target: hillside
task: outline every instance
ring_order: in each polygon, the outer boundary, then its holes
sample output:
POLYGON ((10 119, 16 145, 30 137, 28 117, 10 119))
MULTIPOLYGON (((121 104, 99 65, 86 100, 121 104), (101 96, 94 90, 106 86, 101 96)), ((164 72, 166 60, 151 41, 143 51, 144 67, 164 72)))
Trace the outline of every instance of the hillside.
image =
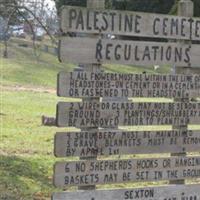
MULTIPOLYGON (((52 169, 56 159, 53 154, 53 145, 54 135, 56 131, 67 130, 71 129, 59 129, 55 127, 46 127, 41 125, 41 115, 55 116, 56 103, 60 100, 71 101, 78 101, 74 99, 56 97, 56 76, 59 71, 73 71, 74 65, 67 63, 60 63, 55 56, 39 51, 37 52, 39 56, 37 58, 34 54, 33 49, 20 46, 16 43, 9 44, 9 45, 9 59, 1 58, 0 66, 1 78, 0 76, 1 99, 1 110, 0 112, 1 128, 0 163, 0 199, 5 200, 44 200, 49 199, 52 192, 58 190, 53 187, 52 180, 52 169)), ((153 73, 167 73, 171 70, 167 67, 161 68, 156 71, 152 68, 145 68, 129 66, 111 65, 105 65, 104 70, 108 72, 133 73, 140 73, 144 72, 153 73)), ((168 126, 157 126, 147 128, 150 130, 165 130, 171 128, 168 126)), ((126 186, 134 186, 137 184, 127 184, 126 186)), ((0 44, 1 52, 3 49, 2 43, 0 44)), ((140 129, 137 127, 132 127, 133 130, 140 129)), ((194 129, 200 128, 200 126, 192 127, 194 129)), ((119 187, 125 187, 122 183, 119 187)), ((140 127, 141 130, 146 127, 140 127)), ((70 160, 75 159, 70 157, 70 160)), ((149 184, 144 182, 144 185, 149 184)))

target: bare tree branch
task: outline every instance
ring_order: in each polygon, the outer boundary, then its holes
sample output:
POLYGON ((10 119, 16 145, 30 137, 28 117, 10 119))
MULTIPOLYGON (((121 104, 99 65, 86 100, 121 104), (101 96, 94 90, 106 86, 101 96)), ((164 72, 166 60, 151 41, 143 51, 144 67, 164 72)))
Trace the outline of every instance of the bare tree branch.
MULTIPOLYGON (((23 18, 23 19, 30 27, 33 37, 33 46, 35 54, 36 54, 36 46, 35 42, 36 34, 32 24, 31 23, 27 18, 27 16, 25 16, 24 12, 29 13, 37 22, 40 26, 46 33, 50 38, 52 42, 52 43, 57 44, 59 44, 58 43, 55 37, 52 36, 48 29, 32 10, 25 6, 24 1, 17 0, 12 0, 2 1, 0 0, 0 11, 3 11, 0 15, 4 16, 2 17, 8 19, 7 24, 6 32, 8 32, 11 19, 12 16, 16 13, 23 18), (8 13, 12 13, 8 15, 8 13)), ((7 50, 7 41, 5 41, 5 42, 6 52, 7 50)))
POLYGON ((16 10, 13 10, 9 15, 7 21, 5 30, 3 36, 4 34, 4 47, 5 47, 3 55, 5 59, 6 58, 8 57, 8 48, 7 37, 7 33, 6 35, 7 31, 8 33, 10 21, 12 16, 15 14, 16 10))
POLYGON ((35 37, 36 37, 34 29, 31 23, 30 22, 18 8, 17 7, 17 11, 27 23, 29 26, 30 26, 33 37, 33 41, 32 39, 33 43, 33 47, 35 55, 37 55, 36 52, 37 48, 35 42, 35 37))
POLYGON ((20 10, 18 9, 23 9, 30 13, 34 18, 34 19, 38 20, 37 21, 40 25, 45 31, 52 41, 57 44, 57 42, 55 38, 50 34, 48 30, 45 26, 36 15, 34 12, 33 12, 28 8, 24 6, 15 6, 11 4, 7 4, 8 7, 12 7, 17 9, 20 10))

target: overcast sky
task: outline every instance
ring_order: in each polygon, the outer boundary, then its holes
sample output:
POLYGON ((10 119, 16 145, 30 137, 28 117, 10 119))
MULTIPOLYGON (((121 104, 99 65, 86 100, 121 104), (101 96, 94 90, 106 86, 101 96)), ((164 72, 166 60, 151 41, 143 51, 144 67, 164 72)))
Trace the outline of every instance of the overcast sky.
POLYGON ((52 0, 46 0, 46 4, 47 2, 51 8, 55 7, 55 2, 52 0))

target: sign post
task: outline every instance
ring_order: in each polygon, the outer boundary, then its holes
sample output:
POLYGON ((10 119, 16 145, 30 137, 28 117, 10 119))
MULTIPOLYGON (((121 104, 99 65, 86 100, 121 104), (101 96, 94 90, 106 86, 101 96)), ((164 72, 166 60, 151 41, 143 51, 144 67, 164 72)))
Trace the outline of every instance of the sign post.
MULTIPOLYGON (((99 8, 103 9, 105 5, 105 0, 87 0, 87 8, 92 8, 101 9, 99 8)), ((90 61, 85 64, 83 64, 83 69, 84 71, 95 72, 100 72, 100 65, 98 64, 94 64, 90 61)), ((100 98, 96 97, 96 98, 85 97, 87 98, 82 98, 82 101, 87 103, 98 102, 100 101, 100 98)), ((96 188, 96 186, 94 185, 90 185, 86 186, 79 186, 78 189, 81 190, 95 190, 96 188)), ((87 127, 81 129, 81 131, 89 131, 91 130, 98 131, 98 126, 94 127, 87 126, 87 127)), ((92 160, 97 158, 97 156, 95 154, 94 156, 82 157, 80 157, 80 160, 92 160)), ((93 37, 95 38, 96 36, 94 35, 93 37)))
MULTIPOLYGON (((193 17, 194 11, 194 3, 190 0, 182 0, 178 2, 178 15, 181 16, 189 17, 193 17)), ((200 73, 200 69, 193 68, 195 67, 191 65, 187 67, 185 67, 175 66, 175 70, 176 74, 194 74, 194 72, 199 74, 200 73)), ((174 100, 178 102, 189 102, 192 100, 194 100, 194 98, 175 98, 174 100)), ((176 126, 176 125, 172 127, 175 129, 177 129, 183 131, 187 131, 188 129, 188 125, 176 126)), ((181 180, 170 181, 170 184, 185 184, 185 180, 183 179, 179 179, 181 180)), ((187 155, 187 151, 184 152, 174 153, 171 154, 172 158, 174 156, 185 156, 187 155)), ((190 39, 189 41, 180 41, 180 43, 187 43, 191 44, 191 43, 190 39)))
POLYGON ((73 186, 77 186, 79 191, 75 192, 63 192, 53 194, 52 199, 57 200, 71 199, 76 200, 110 200, 114 199, 119 200, 135 199, 142 200, 199 200, 200 196, 199 190, 200 184, 185 185, 185 180, 200 178, 200 155, 187 156, 187 152, 199 152, 200 138, 200 132, 188 129, 189 124, 200 124, 200 102, 194 101, 200 94, 200 65, 200 45, 196 43, 200 42, 200 18, 193 18, 193 4, 191 0, 180 0, 179 5, 179 16, 175 16, 123 11, 104 10, 105 0, 87 0, 87 8, 73 7, 69 6, 62 8, 61 27, 64 33, 72 32, 78 37, 62 37, 60 44, 60 59, 78 64, 83 66, 82 71, 76 70, 70 73, 60 72, 58 76, 58 86, 57 90, 58 96, 67 97, 82 98, 82 102, 58 102, 57 107, 56 119, 58 127, 73 127, 80 128, 81 132, 60 132, 55 134, 54 153, 56 157, 68 157, 73 156, 80 157, 79 161, 64 161, 56 163, 54 169, 54 186, 64 189, 73 186), (102 63, 117 63, 141 66, 162 65, 174 65, 176 74, 161 75, 149 74, 129 74, 103 73, 100 68, 102 63), (170 185, 159 187, 149 187, 130 189, 102 190, 96 190, 96 185, 139 182, 148 182, 151 181, 168 181, 170 185), (128 131, 125 126, 143 126, 146 125, 170 125, 172 130, 158 131, 128 131), (159 97, 170 98, 174 100, 169 102, 146 102, 142 101, 134 102, 128 97, 159 97), (152 154, 170 153, 170 157, 143 156, 136 159, 121 159, 120 155, 152 154), (151 41, 125 40, 123 36, 131 36, 151 38, 151 41), (178 40, 177 42, 152 42, 154 38, 160 38, 178 40), (100 156, 111 156, 118 155, 118 159, 111 158, 103 159, 96 159, 100 156), (123 126, 123 130, 118 127, 123 126))

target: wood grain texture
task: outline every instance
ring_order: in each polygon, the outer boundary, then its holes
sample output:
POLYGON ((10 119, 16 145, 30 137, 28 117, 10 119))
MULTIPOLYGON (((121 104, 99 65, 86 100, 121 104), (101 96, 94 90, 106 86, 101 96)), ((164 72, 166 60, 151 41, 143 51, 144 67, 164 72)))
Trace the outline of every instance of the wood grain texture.
POLYGON ((171 186, 150 187, 142 188, 125 189, 105 190, 88 191, 70 192, 62 192, 54 193, 52 196, 52 200, 103 200, 101 199, 108 200, 124 200, 131 199, 146 200, 150 200, 154 199, 159 200, 173 199, 180 200, 186 199, 195 200, 200 200, 200 185, 175 185, 171 186))
POLYGON ((147 158, 124 160, 96 160, 98 161, 90 160, 81 161, 65 162, 56 162, 54 169, 54 185, 57 187, 64 188, 68 186, 76 186, 98 184, 114 184, 118 183, 139 182, 157 181, 166 180, 192 179, 200 177, 200 156, 195 156, 193 157, 177 157, 169 158, 171 157, 159 158, 147 158))
POLYGON ((62 37, 60 44, 60 60, 66 62, 79 63, 110 64, 108 63, 141 66, 147 66, 151 67, 155 65, 164 66, 162 65, 181 66, 186 67, 190 66, 195 67, 200 67, 200 45, 179 44, 175 43, 161 42, 145 42, 122 40, 101 39, 85 38, 78 38, 62 37))
POLYGON ((61 29, 65 32, 95 33, 111 34, 116 35, 137 36, 141 37, 160 38, 176 39, 195 40, 200 41, 200 18, 181 17, 179 16, 166 15, 137 12, 121 11, 113 10, 95 9, 91 9, 76 7, 65 6, 62 10, 61 15, 61 29))
POLYGON ((78 102, 80 103, 72 102, 74 103, 59 102, 57 105, 57 125, 60 127, 74 126, 77 127, 105 127, 110 128, 119 126, 148 125, 178 125, 195 124, 199 124, 200 120, 200 103, 182 103, 184 102, 176 103, 144 103, 122 102, 112 101, 108 102, 104 102, 96 103, 86 103, 78 102))
POLYGON ((108 156, 109 155, 141 154, 160 153, 166 153, 189 152, 198 152, 200 144, 200 131, 183 131, 179 130, 167 131, 155 131, 157 132, 145 131, 138 132, 130 131, 123 131, 115 130, 117 131, 111 130, 88 131, 76 132, 62 132, 56 133, 54 143, 54 148, 55 156, 60 157, 68 157, 75 156, 88 157, 102 155, 108 156))
POLYGON ((67 73, 65 72, 60 72, 58 75, 58 83, 57 92, 58 96, 65 97, 105 97, 123 98, 132 97, 156 97, 175 98, 200 97, 200 75, 170 75, 133 74, 102 73, 76 72, 67 73))

